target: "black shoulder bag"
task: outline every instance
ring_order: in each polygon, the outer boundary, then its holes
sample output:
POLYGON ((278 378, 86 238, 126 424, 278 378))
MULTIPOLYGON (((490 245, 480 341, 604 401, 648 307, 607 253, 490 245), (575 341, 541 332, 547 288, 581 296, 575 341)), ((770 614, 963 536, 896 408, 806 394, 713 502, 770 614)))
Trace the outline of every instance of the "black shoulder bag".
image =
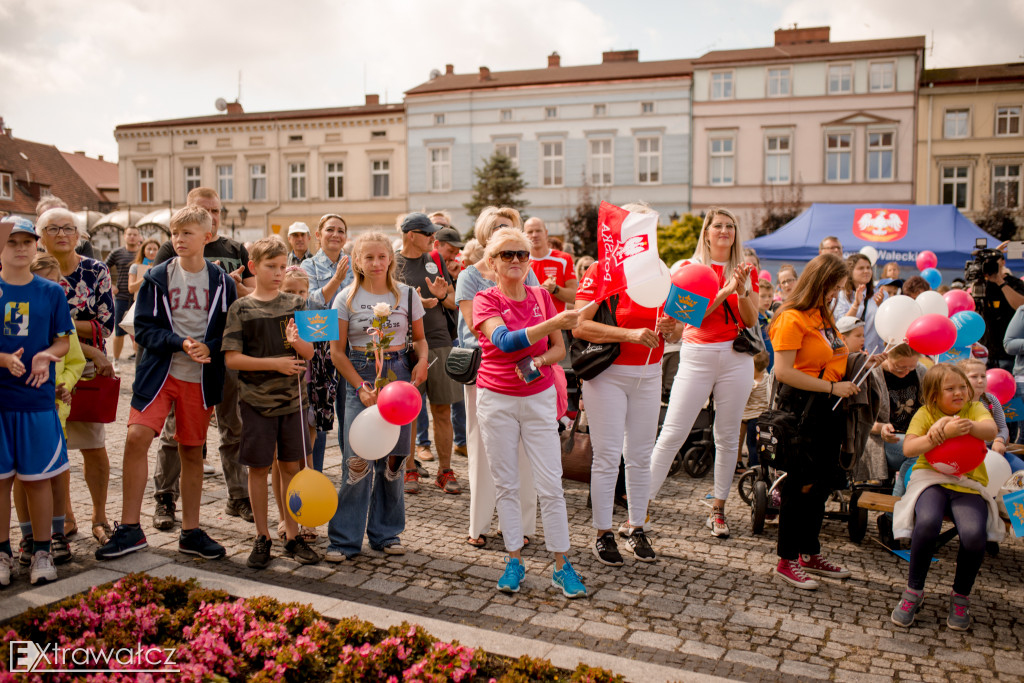
MULTIPOLYGON (((780 471, 787 471, 795 465, 799 465, 802 439, 800 426, 807 419, 815 396, 809 396, 800 415, 790 410, 791 406, 782 407, 777 394, 778 380, 772 383, 772 393, 769 403, 770 409, 762 413, 755 422, 758 431, 757 446, 760 462, 780 471)), ((822 378, 824 373, 824 367, 817 377, 822 378)))
MULTIPOLYGON (((591 380, 613 364, 621 352, 620 344, 616 342, 592 343, 574 336, 570 346, 570 363, 575 374, 582 380, 591 380)), ((615 295, 601 302, 593 318, 594 322, 617 327, 616 313, 619 295, 615 295)))
POLYGON ((738 319, 732 311, 726 299, 722 304, 725 308, 725 312, 727 320, 731 317, 734 323, 737 327, 738 333, 733 342, 733 349, 740 353, 744 353, 754 356, 761 352, 766 350, 764 342, 759 327, 755 325, 753 328, 740 326, 738 319))

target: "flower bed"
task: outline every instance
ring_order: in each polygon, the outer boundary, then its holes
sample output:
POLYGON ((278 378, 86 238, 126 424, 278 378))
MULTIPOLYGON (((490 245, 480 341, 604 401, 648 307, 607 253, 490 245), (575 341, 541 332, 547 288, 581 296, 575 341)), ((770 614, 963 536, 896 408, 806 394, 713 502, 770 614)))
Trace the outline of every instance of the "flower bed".
POLYGON ((283 604, 271 598, 233 599, 226 593, 202 588, 197 582, 135 574, 55 604, 29 610, 1 628, 5 656, 0 657, 0 683, 27 681, 46 683, 83 680, 98 683, 131 681, 158 682, 330 681, 335 683, 365 681, 480 681, 515 682, 540 681, 621 682, 623 677, 581 664, 572 672, 555 668, 550 662, 525 656, 515 661, 453 643, 440 642, 417 626, 405 624, 383 631, 357 618, 329 621, 307 606, 295 603, 283 604), (52 654, 36 665, 35 673, 11 672, 10 644, 13 640, 60 645, 69 664, 58 666, 52 654), (39 671, 60 668, 112 668, 112 673, 55 673, 39 671), (85 653, 104 653, 102 661, 81 661, 85 653), (178 669, 175 673, 135 673, 128 670, 178 669))

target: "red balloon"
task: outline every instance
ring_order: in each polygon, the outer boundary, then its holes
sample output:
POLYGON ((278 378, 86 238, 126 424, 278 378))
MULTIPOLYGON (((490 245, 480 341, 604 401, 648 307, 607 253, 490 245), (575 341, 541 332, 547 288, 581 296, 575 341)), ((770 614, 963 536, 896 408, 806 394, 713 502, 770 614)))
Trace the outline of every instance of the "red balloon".
POLYGON ((697 263, 689 263, 679 268, 671 278, 673 284, 684 290, 712 300, 716 297, 720 288, 718 276, 710 266, 697 263))
POLYGON ((378 397, 377 404, 380 414, 387 422, 397 425, 406 425, 415 420, 419 413, 422 405, 422 400, 419 390, 409 382, 401 381, 393 381, 380 389, 378 397))
POLYGON ((906 334, 907 343, 916 351, 925 355, 936 355, 944 353, 954 346, 957 335, 957 327, 948 317, 935 313, 921 316, 911 323, 906 334))
POLYGON ((938 471, 944 474, 960 476, 973 470, 983 463, 987 452, 987 448, 984 442, 976 437, 969 435, 964 435, 948 439, 940 445, 925 453, 926 460, 938 471))
POLYGON ((771 282, 772 278, 771 274, 768 270, 764 269, 760 271, 758 276, 760 280, 761 279, 771 282))
POLYGON ((1012 374, 1004 369, 995 368, 987 371, 986 375, 987 383, 987 391, 997 398, 1000 404, 1004 405, 1008 403, 1012 400, 1016 392, 1016 383, 1012 374))
POLYGON ((965 290, 952 289, 943 295, 948 307, 950 317, 959 312, 964 311, 975 311, 975 303, 973 297, 965 290))
POLYGON ((926 250, 919 253, 915 262, 917 266, 918 270, 924 270, 930 268, 937 268, 937 257, 932 251, 926 250))

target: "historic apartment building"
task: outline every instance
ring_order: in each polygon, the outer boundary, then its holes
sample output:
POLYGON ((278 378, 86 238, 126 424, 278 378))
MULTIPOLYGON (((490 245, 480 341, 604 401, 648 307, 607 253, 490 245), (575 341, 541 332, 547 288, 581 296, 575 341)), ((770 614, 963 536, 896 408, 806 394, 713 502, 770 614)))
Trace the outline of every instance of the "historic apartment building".
POLYGON ((855 203, 914 202, 915 107, 925 44, 924 36, 830 43, 828 27, 777 30, 773 47, 712 51, 693 61, 693 207, 696 212, 715 204, 737 210, 743 232, 749 238, 769 201, 784 205, 799 201, 803 208, 813 202, 855 203))
POLYGON ((405 113, 403 104, 381 104, 377 95, 367 95, 365 105, 322 109, 245 113, 238 103, 229 103, 224 114, 120 125, 114 133, 118 143, 121 201, 133 209, 154 210, 162 206, 181 207, 192 187, 207 186, 217 188, 227 212, 222 231, 244 241, 283 231, 294 221, 305 221, 313 230, 324 213, 337 212, 345 217, 353 233, 371 226, 390 226, 407 207, 405 113))
POLYGON ((916 204, 953 204, 974 220, 989 209, 1020 208, 1022 199, 1022 171, 1024 164, 1024 127, 1021 114, 1024 107, 1024 63, 1016 63, 927 70, 923 73, 918 104, 918 148, 916 204))
POLYGON ((618 204, 643 199, 664 215, 689 211, 690 125, 690 61, 685 59, 641 63, 638 50, 604 52, 601 65, 563 66, 557 52, 549 56, 547 68, 496 72, 482 66, 477 73, 456 74, 452 65, 404 94, 408 126, 408 172, 410 210, 449 209, 459 228, 464 230, 473 224, 462 205, 471 199, 475 170, 498 149, 514 160, 528 185, 522 197, 530 202, 525 212, 544 219, 553 233, 561 232, 564 218, 573 212, 585 182, 593 189, 593 196, 618 204))

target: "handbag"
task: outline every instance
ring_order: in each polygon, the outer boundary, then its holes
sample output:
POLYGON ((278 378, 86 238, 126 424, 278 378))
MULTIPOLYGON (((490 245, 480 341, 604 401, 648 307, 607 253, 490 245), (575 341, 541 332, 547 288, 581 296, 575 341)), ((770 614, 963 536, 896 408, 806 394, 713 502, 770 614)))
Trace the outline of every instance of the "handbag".
POLYGON ((96 423, 111 423, 117 420, 117 408, 121 381, 119 377, 111 377, 96 375, 94 378, 81 380, 75 385, 70 413, 67 420, 71 422, 96 423))
POLYGON ((590 483, 593 452, 589 433, 578 431, 583 411, 579 411, 571 427, 560 434, 561 448, 562 478, 585 483, 590 483))
MULTIPOLYGON (((621 352, 620 342, 614 342, 592 343, 574 336, 573 340, 570 346, 570 364, 576 375, 582 380, 591 380, 613 364, 621 352)), ((618 300, 618 295, 614 295, 600 304, 593 318, 594 322, 617 327, 616 313, 618 300)))
POLYGON ((738 335, 733 341, 733 350, 754 356, 767 349, 758 327, 751 328, 741 326, 726 299, 723 303, 725 307, 727 320, 731 316, 738 329, 738 335))
MULTIPOLYGON (((779 382, 773 382, 772 393, 769 401, 770 409, 764 412, 757 418, 756 427, 758 432, 757 443, 759 461, 774 469, 786 471, 795 466, 799 466, 801 458, 806 459, 801 453, 803 439, 801 426, 806 420, 815 399, 813 395, 809 396, 800 415, 779 405, 777 393, 779 382)), ((823 377, 823 368, 818 377, 823 377)))
POLYGON ((450 352, 445 362, 445 370, 448 376, 455 381, 465 385, 474 385, 481 360, 481 348, 473 348, 453 347, 450 352))

